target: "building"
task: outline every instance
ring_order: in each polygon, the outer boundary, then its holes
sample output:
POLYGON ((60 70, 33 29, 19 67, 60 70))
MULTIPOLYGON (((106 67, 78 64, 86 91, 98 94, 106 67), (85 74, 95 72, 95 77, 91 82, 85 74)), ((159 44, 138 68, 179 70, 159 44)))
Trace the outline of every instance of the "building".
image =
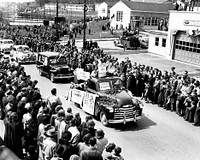
POLYGON ((149 29, 158 29, 159 21, 160 23, 161 19, 164 24, 167 24, 169 16, 169 12, 168 11, 173 9, 173 7, 172 3, 164 3, 162 4, 158 3, 154 3, 138 2, 132 1, 120 0, 120 1, 116 3, 113 7, 110 8, 110 13, 111 27, 115 29, 129 28, 130 26, 133 30, 136 24, 137 25, 135 22, 140 20, 141 26, 142 26, 144 30, 149 29))
MULTIPOLYGON (((83 12, 84 8, 84 5, 83 4, 67 3, 59 3, 59 9, 69 11, 78 11, 83 12)), ((48 10, 52 10, 52 11, 54 10, 55 12, 56 8, 56 3, 46 3, 45 5, 45 9, 48 10)), ((88 4, 87 7, 88 11, 94 11, 94 5, 90 4, 88 4)))
POLYGON ((98 17, 103 17, 101 18, 108 17, 109 17, 110 9, 112 6, 115 6, 113 5, 117 3, 115 2, 104 2, 100 4, 99 3, 97 10, 98 17))
POLYGON ((149 36, 147 37, 149 37, 148 40, 149 41, 148 46, 148 52, 154 53, 160 55, 164 56, 165 58, 166 54, 166 45, 167 41, 168 33, 167 31, 149 30, 147 32, 149 36))
POLYGON ((200 12, 184 11, 170 11, 169 28, 167 41, 166 50, 166 56, 167 58, 176 60, 193 64, 198 65, 200 65, 200 12))

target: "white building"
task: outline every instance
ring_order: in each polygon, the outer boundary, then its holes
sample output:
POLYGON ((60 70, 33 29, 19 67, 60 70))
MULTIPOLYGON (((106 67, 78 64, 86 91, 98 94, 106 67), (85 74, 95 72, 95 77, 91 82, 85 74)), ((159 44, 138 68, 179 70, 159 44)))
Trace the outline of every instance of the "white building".
POLYGON ((103 17, 101 18, 105 17, 109 17, 110 9, 112 6, 115 6, 113 5, 117 3, 115 2, 104 2, 100 4, 99 4, 97 9, 98 17, 103 17))
POLYGON ((188 63, 196 65, 200 65, 200 12, 184 11, 178 11, 172 10, 168 12, 170 12, 169 25, 168 32, 162 31, 148 31, 149 33, 149 46, 148 51, 157 54, 161 55, 169 59, 173 59, 179 61, 188 63))
POLYGON ((165 54, 166 52, 166 47, 168 32, 166 31, 150 30, 148 31, 149 35, 148 51, 149 52, 154 53, 159 55, 166 56, 165 54))
POLYGON ((176 60, 193 64, 200 65, 200 12, 184 11, 170 11, 169 28, 168 35, 168 39, 166 47, 166 56, 171 59, 175 59, 176 60))
POLYGON ((168 10, 172 10, 174 8, 173 7, 172 3, 163 3, 165 4, 155 3, 137 2, 133 1, 121 0, 120 1, 116 3, 113 7, 110 8, 110 15, 111 27, 115 29, 130 28, 128 27, 134 28, 136 24, 135 23, 136 20, 140 21, 142 24, 139 25, 143 25, 144 29, 156 29, 158 28, 158 24, 160 20, 163 20, 163 22, 167 22, 169 15, 168 10))

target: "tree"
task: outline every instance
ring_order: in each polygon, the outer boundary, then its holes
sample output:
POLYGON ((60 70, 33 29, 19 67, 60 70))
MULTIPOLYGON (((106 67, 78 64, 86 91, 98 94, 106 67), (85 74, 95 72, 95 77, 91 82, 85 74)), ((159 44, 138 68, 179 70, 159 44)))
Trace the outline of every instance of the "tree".
POLYGON ((36 3, 41 7, 45 5, 45 4, 49 2, 49 0, 35 0, 36 3))

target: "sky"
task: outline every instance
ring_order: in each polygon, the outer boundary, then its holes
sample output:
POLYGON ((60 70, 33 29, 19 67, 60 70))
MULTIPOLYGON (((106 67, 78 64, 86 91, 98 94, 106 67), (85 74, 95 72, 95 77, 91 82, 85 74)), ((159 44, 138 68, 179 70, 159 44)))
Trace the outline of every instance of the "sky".
POLYGON ((0 0, 0 3, 7 2, 13 2, 20 3, 21 1, 21 3, 25 2, 29 2, 34 1, 36 0, 0 0))

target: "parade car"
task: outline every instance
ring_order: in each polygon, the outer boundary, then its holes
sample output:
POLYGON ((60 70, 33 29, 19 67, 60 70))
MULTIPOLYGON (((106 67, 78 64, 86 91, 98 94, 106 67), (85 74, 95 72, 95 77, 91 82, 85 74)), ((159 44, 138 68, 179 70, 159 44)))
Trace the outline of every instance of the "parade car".
POLYGON ((38 53, 37 59, 36 62, 36 67, 38 68, 40 76, 47 76, 53 82, 57 81, 55 80, 64 79, 73 80, 74 78, 73 69, 67 64, 67 60, 65 56, 64 56, 58 52, 52 52, 46 51, 48 52, 42 52, 38 53))
POLYGON ((125 124, 128 122, 133 122, 135 123, 138 119, 142 117, 143 103, 132 95, 130 91, 124 88, 120 84, 120 78, 111 76, 112 77, 105 77, 97 78, 91 77, 86 81, 79 81, 82 83, 72 83, 71 88, 68 94, 67 99, 70 101, 75 103, 75 105, 79 107, 86 112, 94 116, 99 119, 104 126, 108 126, 110 124, 120 123, 125 124))
POLYGON ((0 52, 4 54, 10 54, 11 50, 11 49, 14 44, 13 40, 9 39, 0 39, 0 52))
POLYGON ((36 59, 36 55, 32 52, 30 50, 28 46, 26 45, 14 45, 12 48, 10 56, 15 59, 18 63, 22 64, 23 63, 35 63, 36 59))

